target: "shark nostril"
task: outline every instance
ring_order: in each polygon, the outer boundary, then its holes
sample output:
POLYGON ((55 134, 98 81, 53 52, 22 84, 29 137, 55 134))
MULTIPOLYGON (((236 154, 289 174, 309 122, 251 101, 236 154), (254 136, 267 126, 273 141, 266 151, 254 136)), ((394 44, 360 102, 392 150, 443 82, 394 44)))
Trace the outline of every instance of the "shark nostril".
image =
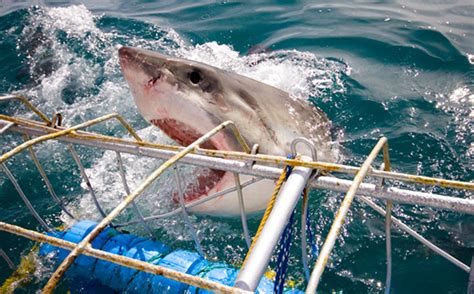
POLYGON ((156 78, 152 78, 148 81, 147 85, 150 87, 154 85, 156 83, 157 79, 156 78))
POLYGON ((151 86, 155 86, 154 85, 161 77, 161 72, 158 72, 155 76, 150 79, 147 84, 151 87, 151 86))

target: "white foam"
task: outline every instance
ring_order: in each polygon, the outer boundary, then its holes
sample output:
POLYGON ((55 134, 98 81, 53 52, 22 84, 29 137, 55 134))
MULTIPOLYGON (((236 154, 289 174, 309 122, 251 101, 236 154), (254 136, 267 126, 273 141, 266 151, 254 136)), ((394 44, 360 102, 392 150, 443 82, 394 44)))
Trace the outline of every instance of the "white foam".
POLYGON ((65 31, 70 37, 74 36, 75 37, 82 38, 86 36, 86 34, 92 33, 96 33, 101 34, 95 24, 94 17, 90 11, 83 5, 74 5, 66 7, 62 7, 50 8, 46 10, 46 14, 51 22, 49 26, 65 31))
POLYGON ((345 86, 342 80, 342 76, 350 74, 351 68, 343 63, 320 58, 309 52, 302 52, 294 50, 280 50, 268 53, 260 53, 247 56, 242 56, 229 45, 219 44, 216 42, 210 42, 201 44, 189 48, 183 47, 173 52, 180 57, 186 58, 210 64, 219 68, 235 72, 276 87, 288 92, 294 97, 305 99, 309 97, 320 97, 324 91, 330 90, 332 93, 345 91, 345 86))
POLYGON ((470 54, 466 53, 466 55, 470 64, 474 64, 474 54, 470 54))

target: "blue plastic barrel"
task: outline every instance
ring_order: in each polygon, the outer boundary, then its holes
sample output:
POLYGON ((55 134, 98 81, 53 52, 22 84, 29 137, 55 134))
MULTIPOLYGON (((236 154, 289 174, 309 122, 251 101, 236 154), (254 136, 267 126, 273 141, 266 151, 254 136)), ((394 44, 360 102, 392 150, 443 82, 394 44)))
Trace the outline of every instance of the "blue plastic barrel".
MULTIPOLYGON (((108 228, 101 233, 92 243, 93 248, 147 262, 169 268, 180 272, 202 277, 229 286, 233 285, 238 274, 238 270, 223 263, 210 263, 197 253, 184 250, 172 250, 161 242, 149 240, 130 234, 121 233, 114 229, 108 228)), ((106 293, 105 289, 129 293, 211 293, 177 281, 111 263, 103 260, 81 255, 76 260, 71 268, 67 271, 67 275, 76 282, 76 287, 71 288, 71 292, 106 293)), ((96 226, 96 222, 82 221, 77 223, 65 232, 54 232, 49 234, 67 241, 78 243, 96 226)), ((40 247, 40 255, 47 255, 54 254, 57 262, 60 263, 67 255, 69 251, 45 244, 40 247)), ((256 293, 273 293, 273 282, 266 278, 262 278, 256 293)), ((296 290, 288 290, 292 293, 303 293, 296 290)))

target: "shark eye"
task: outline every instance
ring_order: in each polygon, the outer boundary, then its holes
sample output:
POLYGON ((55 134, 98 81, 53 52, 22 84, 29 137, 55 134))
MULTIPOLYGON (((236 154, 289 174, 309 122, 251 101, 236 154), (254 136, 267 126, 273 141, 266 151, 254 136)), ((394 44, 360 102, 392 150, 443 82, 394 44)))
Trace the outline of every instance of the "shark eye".
POLYGON ((191 82, 191 83, 196 84, 197 84, 202 81, 202 77, 200 73, 197 71, 193 71, 189 74, 189 78, 191 82))

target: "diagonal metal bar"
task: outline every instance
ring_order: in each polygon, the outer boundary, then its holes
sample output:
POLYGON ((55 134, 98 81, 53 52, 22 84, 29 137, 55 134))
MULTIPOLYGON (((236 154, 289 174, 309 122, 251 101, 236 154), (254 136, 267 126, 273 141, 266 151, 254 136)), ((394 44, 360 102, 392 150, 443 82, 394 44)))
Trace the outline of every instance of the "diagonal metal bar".
MULTIPOLYGON (((48 178, 44 169, 39 161, 39 160, 32 146, 31 146, 27 149, 29 150, 30 156, 35 164, 35 165, 43 179, 48 190, 53 200, 71 219, 75 219, 71 212, 67 209, 63 202, 57 195, 54 190, 52 185, 48 178)), ((24 137, 26 142, 29 140, 29 136, 25 134, 24 137)))
POLYGON ((94 190, 88 176, 82 163, 81 162, 80 158, 72 144, 68 144, 68 148, 77 166, 79 167, 80 173, 93 199, 93 201, 97 209, 103 218, 107 215, 106 214, 102 208, 98 200, 94 190))
POLYGON ((233 122, 226 121, 198 139, 164 163, 150 175, 130 194, 105 217, 71 252, 64 260, 53 274, 43 289, 43 293, 52 293, 58 282, 65 272, 86 247, 90 246, 89 243, 115 219, 121 212, 127 208, 129 204, 139 196, 167 169, 187 154, 193 151, 196 147, 205 142, 233 122))
MULTIPOLYGON (((117 164, 118 164, 120 176, 127 196, 128 195, 130 194, 130 190, 127 181, 124 167, 122 158, 120 152, 116 152, 117 164)), ((144 217, 135 201, 133 201, 132 204, 133 207, 138 216, 139 220, 143 225, 145 229, 150 237, 153 238, 153 232, 152 230, 145 220, 144 217)))
POLYGON ((181 183, 181 179, 177 165, 174 166, 174 167, 176 183, 177 183, 178 193, 180 206, 182 214, 185 224, 190 232, 195 243, 195 245, 196 249, 201 256, 205 256, 201 245, 195 229, 190 219, 185 205, 184 192, 181 183))
POLYGON ((0 250, 0 256, 2 256, 2 257, 5 261, 10 269, 13 270, 15 269, 15 265, 14 264, 7 254, 6 253, 1 247, 0 250))
POLYGON ((4 125, 0 130, 0 135, 2 134, 15 125, 15 123, 11 122, 9 123, 4 125))
POLYGON ((387 138, 381 137, 378 142, 362 165, 359 171, 355 177, 352 184, 343 200, 324 243, 312 272, 306 289, 306 293, 315 293, 319 282, 337 238, 346 216, 349 210, 358 188, 367 174, 372 164, 379 152, 387 141, 387 138))
MULTIPOLYGON (((407 225, 395 217, 391 216, 391 221, 403 231, 407 233, 432 250, 452 263, 457 266, 464 271, 468 273, 470 272, 470 267, 466 265, 451 255, 428 240, 412 229, 407 225)), ((387 212, 381 207, 376 204, 367 197, 363 196, 360 196, 359 199, 366 204, 372 208, 377 212, 383 216, 385 216, 387 212)))
POLYGON ((41 217, 35 209, 22 189, 11 172, 4 163, 0 163, 0 167, 4 172, 12 183, 16 190, 34 218, 35 218, 46 231, 51 231, 51 229, 41 217))

